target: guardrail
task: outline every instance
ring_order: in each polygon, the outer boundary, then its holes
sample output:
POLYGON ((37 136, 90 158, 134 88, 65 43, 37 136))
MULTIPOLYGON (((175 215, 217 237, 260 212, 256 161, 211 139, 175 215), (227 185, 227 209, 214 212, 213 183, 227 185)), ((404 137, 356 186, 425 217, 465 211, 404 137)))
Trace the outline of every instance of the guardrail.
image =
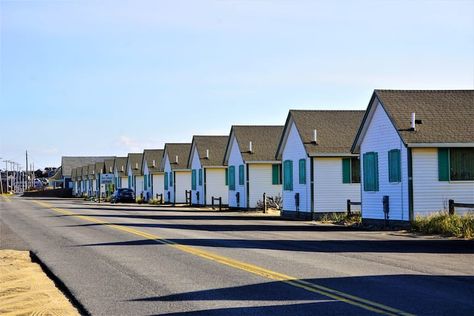
POLYGON ((455 207, 470 208, 474 208, 474 204, 470 203, 454 203, 456 202, 452 199, 449 199, 448 204, 449 204, 449 208, 448 208, 450 216, 455 214, 455 207))

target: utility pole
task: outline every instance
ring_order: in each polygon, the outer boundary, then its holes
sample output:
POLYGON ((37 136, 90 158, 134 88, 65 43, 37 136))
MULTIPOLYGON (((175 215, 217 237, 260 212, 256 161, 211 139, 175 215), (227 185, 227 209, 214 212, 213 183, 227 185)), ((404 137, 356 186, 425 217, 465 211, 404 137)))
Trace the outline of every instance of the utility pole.
POLYGON ((26 187, 25 191, 28 190, 29 186, 29 181, 28 166, 28 152, 26 149, 26 166, 25 164, 26 172, 26 187))

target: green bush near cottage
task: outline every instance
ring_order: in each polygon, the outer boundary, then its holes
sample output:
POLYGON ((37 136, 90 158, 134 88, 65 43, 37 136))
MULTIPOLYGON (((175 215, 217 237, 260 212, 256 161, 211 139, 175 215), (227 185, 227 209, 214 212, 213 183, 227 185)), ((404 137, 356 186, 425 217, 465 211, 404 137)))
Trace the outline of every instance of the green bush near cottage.
POLYGON ((462 215, 456 214, 450 215, 446 212, 441 212, 424 217, 417 217, 412 223, 412 231, 428 234, 439 234, 444 236, 470 239, 474 239, 474 213, 469 213, 462 215))

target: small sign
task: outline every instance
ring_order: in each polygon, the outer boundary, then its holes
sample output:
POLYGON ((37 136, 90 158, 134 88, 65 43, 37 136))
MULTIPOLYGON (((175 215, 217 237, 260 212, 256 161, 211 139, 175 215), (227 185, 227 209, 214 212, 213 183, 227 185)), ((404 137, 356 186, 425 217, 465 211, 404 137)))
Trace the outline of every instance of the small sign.
POLYGON ((114 179, 114 175, 112 174, 101 174, 100 176, 100 180, 101 184, 112 184, 114 179))

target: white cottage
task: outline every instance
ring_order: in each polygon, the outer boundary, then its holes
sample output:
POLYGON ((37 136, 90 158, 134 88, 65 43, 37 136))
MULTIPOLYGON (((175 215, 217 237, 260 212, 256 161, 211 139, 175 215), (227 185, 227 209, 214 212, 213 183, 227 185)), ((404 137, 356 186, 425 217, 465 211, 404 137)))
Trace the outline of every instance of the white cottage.
POLYGON ((128 184, 129 184, 128 188, 134 190, 135 195, 137 198, 144 194, 144 179, 141 170, 142 170, 141 166, 143 158, 143 153, 129 153, 127 157, 127 167, 126 167, 128 178, 128 184))
POLYGON ((84 196, 88 196, 89 194, 89 167, 88 165, 84 165, 82 168, 82 195, 84 196))
POLYGON ((78 185, 79 179, 77 173, 77 168, 73 168, 71 169, 71 173, 72 191, 72 195, 74 196, 78 196, 78 185))
POLYGON ((144 189, 146 201, 152 198, 158 198, 159 195, 162 195, 164 199, 164 172, 161 167, 164 151, 163 149, 145 149, 143 153, 142 172, 144 179, 144 189))
POLYGON ((162 168, 164 172, 164 190, 165 196, 164 198, 165 202, 174 204, 179 203, 186 203, 186 192, 191 190, 191 170, 188 168, 187 163, 191 146, 191 143, 167 143, 165 145, 162 163, 162 168))
POLYGON ((229 192, 228 199, 229 207, 236 208, 256 208, 259 201, 263 201, 263 196, 264 192, 268 197, 274 197, 281 196, 281 162, 275 158, 278 144, 284 126, 232 126, 228 141, 224 158, 224 162, 228 167, 228 176, 229 192))
POLYGON ((277 153, 277 159, 282 160, 283 172, 283 201, 282 216, 306 219, 313 219, 329 212, 345 212, 347 208, 347 200, 354 202, 360 202, 360 187, 359 164, 358 156, 350 151, 352 143, 365 111, 294 110, 290 110, 286 122, 277 153))
POLYGON ((128 176, 126 167, 127 165, 127 157, 116 157, 114 160, 113 171, 114 169, 114 184, 116 189, 121 188, 127 188, 129 187, 128 180, 128 176))
POLYGON ((188 162, 188 168, 192 170, 191 177, 192 204, 197 205, 211 205, 213 197, 218 198, 222 198, 222 205, 228 205, 228 199, 227 167, 223 165, 224 156, 228 140, 228 136, 194 136, 192 142, 190 154, 188 162))
POLYGON ((423 216, 448 208, 449 199, 459 203, 474 203, 474 90, 435 91, 375 90, 373 94, 351 150, 361 156, 362 203, 362 216, 365 221, 385 219, 386 211, 390 220, 401 221, 410 221, 419 215, 423 216))

